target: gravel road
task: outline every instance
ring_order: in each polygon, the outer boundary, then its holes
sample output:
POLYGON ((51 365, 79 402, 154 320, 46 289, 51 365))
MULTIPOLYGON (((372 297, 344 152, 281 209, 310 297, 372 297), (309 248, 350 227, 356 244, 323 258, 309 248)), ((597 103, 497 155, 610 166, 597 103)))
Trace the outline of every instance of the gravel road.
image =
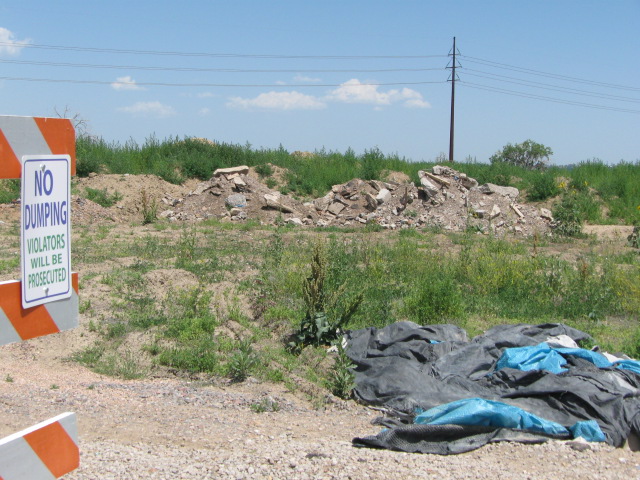
POLYGON ((533 446, 506 443, 487 446, 467 454, 444 457, 355 448, 351 444, 351 438, 376 433, 379 428, 370 424, 378 413, 351 402, 330 402, 324 410, 316 410, 305 399, 287 392, 283 387, 251 381, 238 385, 211 385, 180 379, 154 378, 135 381, 123 381, 98 375, 64 359, 72 350, 78 337, 71 332, 0 347, 0 436, 5 436, 66 411, 77 412, 79 426, 81 467, 64 478, 71 480, 102 479, 405 479, 431 478, 456 479, 486 478, 499 479, 621 479, 640 478, 640 455, 627 449, 614 449, 607 446, 556 442, 533 446), (275 411, 258 413, 256 405, 276 405, 275 411))

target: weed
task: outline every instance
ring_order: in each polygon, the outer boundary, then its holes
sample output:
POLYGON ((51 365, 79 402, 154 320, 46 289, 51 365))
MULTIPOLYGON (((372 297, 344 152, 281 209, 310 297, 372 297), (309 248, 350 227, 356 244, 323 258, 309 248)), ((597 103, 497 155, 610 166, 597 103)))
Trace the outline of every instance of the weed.
POLYGON ((265 397, 256 402, 255 402, 250 405, 250 409, 255 413, 276 412, 280 410, 279 402, 270 397, 265 397))
POLYGON ((347 355, 341 341, 336 342, 337 352, 337 356, 328 378, 328 385, 331 392, 339 398, 346 399, 350 397, 352 392, 355 387, 355 375, 352 370, 355 366, 347 355))
POLYGON ((9 383, 13 383, 14 381, 13 377, 9 374, 7 374, 5 378, 5 381, 9 383))
POLYGON ((313 251, 311 265, 311 275, 303 282, 303 297, 306 307, 306 312, 290 344, 292 351, 299 351, 306 345, 327 345, 337 339, 343 327, 355 313, 363 299, 362 294, 357 295, 349 301, 343 309, 338 309, 338 303, 345 293, 346 284, 341 285, 331 292, 324 288, 327 274, 327 263, 325 245, 317 241, 313 251))
POLYGON ((255 168, 256 173, 262 178, 269 177, 274 173, 273 170, 272 166, 269 164, 260 164, 262 165, 257 165, 255 168))
POLYGON ((582 232, 583 217, 579 208, 578 197, 575 192, 565 192, 562 196, 560 202, 553 208, 553 216, 555 221, 554 232, 560 236, 575 237, 580 236, 582 232))
POLYGON ((157 212, 158 208, 157 203, 155 198, 151 199, 145 188, 141 192, 141 196, 140 200, 142 219, 142 224, 145 225, 154 223, 157 219, 157 212))
POLYGON ((247 379, 254 368, 258 365, 259 361, 257 355, 252 349, 250 341, 244 341, 239 344, 238 348, 231 357, 227 365, 228 374, 231 379, 236 382, 241 382, 247 379))
POLYGON ((58 390, 60 388, 59 385, 58 385, 54 383, 50 385, 50 389, 54 390, 58 390))
POLYGON ((85 189, 86 193, 86 197, 90 200, 102 206, 107 208, 115 205, 118 201, 122 200, 123 196, 119 192, 115 191, 113 194, 109 194, 109 192, 105 189, 100 190, 87 187, 85 189))

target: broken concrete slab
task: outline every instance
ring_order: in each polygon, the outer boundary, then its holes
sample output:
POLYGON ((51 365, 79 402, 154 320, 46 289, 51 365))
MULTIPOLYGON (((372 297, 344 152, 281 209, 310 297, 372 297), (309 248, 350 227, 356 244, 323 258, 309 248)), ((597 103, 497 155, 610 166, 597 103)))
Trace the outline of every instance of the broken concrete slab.
POLYGON ((381 204, 388 203, 392 198, 391 192, 388 189, 384 188, 379 191, 377 197, 376 195, 376 200, 378 204, 381 204))
POLYGON ((294 211, 292 208, 282 203, 280 194, 265 194, 263 197, 266 206, 273 209, 278 210, 284 213, 293 213, 294 211))
POLYGON ((517 199, 519 195, 519 191, 516 187, 501 186, 490 183, 486 183, 477 188, 478 190, 483 193, 488 195, 495 194, 511 198, 513 200, 517 199))
POLYGON ((245 175, 249 173, 249 167, 245 165, 241 166, 226 168, 220 168, 215 170, 213 174, 214 177, 218 177, 222 175, 226 175, 239 174, 245 175))

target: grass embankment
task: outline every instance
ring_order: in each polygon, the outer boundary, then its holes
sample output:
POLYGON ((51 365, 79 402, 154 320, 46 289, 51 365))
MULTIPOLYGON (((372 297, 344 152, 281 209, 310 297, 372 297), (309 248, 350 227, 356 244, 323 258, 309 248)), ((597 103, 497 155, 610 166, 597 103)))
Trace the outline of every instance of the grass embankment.
POLYGON ((321 241, 326 260, 323 274, 325 295, 341 292, 325 313, 330 324, 358 296, 363 300, 344 328, 379 327, 404 319, 421 324, 455 323, 475 335, 496 324, 562 322, 591 333, 605 349, 640 355, 640 257, 635 250, 616 254, 593 240, 564 240, 561 244, 534 240, 500 240, 472 234, 441 234, 411 230, 381 234, 361 232, 300 232, 290 228, 274 229, 208 222, 189 228, 161 225, 143 238, 118 236, 102 226, 99 237, 87 230, 74 245, 76 264, 82 263, 88 271, 108 258, 121 259, 120 266, 106 274, 84 276, 84 282, 99 282, 110 290, 111 302, 107 312, 94 310, 90 298, 82 301, 82 313, 90 317, 90 329, 98 336, 96 342, 75 356, 78 360, 104 373, 129 377, 147 374, 155 366, 240 380, 250 375, 269 381, 283 382, 293 391, 306 384, 339 392, 345 390, 344 368, 335 371, 324 347, 307 346, 299 353, 286 347, 308 311, 302 286, 310 276, 313 251, 321 241), (179 277, 185 271, 197 277, 197 286, 169 292, 165 298, 157 299, 150 290, 149 273, 159 269, 170 269, 179 277), (227 307, 221 310, 211 297, 224 284, 227 307), (577 252, 564 260, 558 252, 577 252), (251 311, 239 307, 250 298, 251 311), (128 341, 144 334, 142 344, 128 341))
MULTIPOLYGON (((195 139, 169 139, 162 142, 150 137, 142 146, 130 141, 123 145, 106 142, 102 139, 80 138, 77 143, 78 174, 82 176, 92 172, 144 174, 155 174, 172 183, 181 183, 187 178, 209 179, 214 169, 239 165, 258 166, 272 164, 288 169, 287 185, 283 189, 283 193, 317 197, 324 195, 333 185, 346 182, 354 178, 379 179, 385 171, 402 171, 418 182, 417 171, 431 167, 435 162, 413 162, 393 154, 385 154, 375 147, 359 155, 349 148, 345 153, 321 150, 305 156, 293 155, 282 147, 275 149, 254 149, 247 145, 243 146, 224 143, 211 143, 195 139)), ((640 162, 632 163, 622 162, 610 167, 597 160, 588 160, 571 169, 560 167, 552 167, 544 171, 533 171, 503 163, 458 162, 453 167, 477 179, 481 183, 488 182, 516 187, 526 191, 529 201, 546 200, 570 191, 576 196, 576 205, 585 221, 593 223, 613 223, 640 224, 640 162)))
MULTIPOLYGON (((255 149, 250 146, 211 142, 191 138, 159 140, 152 136, 141 145, 131 141, 124 144, 110 143, 100 138, 82 137, 77 140, 78 176, 85 176, 92 172, 106 173, 153 174, 178 185, 189 178, 209 179, 214 169, 242 165, 261 167, 267 178, 269 174, 268 163, 288 169, 287 184, 280 190, 302 197, 321 197, 333 186, 355 178, 379 180, 385 171, 398 171, 406 173, 413 181, 418 182, 417 170, 433 167, 436 162, 415 162, 394 154, 385 154, 375 147, 359 155, 350 149, 343 153, 321 149, 309 155, 293 155, 282 147, 275 149, 255 149)), ((622 162, 611 167, 595 159, 582 162, 573 168, 552 167, 542 171, 533 171, 503 163, 457 162, 453 167, 477 179, 481 184, 487 182, 516 187, 525 191, 528 201, 542 201, 572 194, 572 205, 583 220, 590 223, 640 224, 640 160, 634 163, 622 162)), ((19 197, 19 184, 14 181, 0 181, 0 204, 19 197)))

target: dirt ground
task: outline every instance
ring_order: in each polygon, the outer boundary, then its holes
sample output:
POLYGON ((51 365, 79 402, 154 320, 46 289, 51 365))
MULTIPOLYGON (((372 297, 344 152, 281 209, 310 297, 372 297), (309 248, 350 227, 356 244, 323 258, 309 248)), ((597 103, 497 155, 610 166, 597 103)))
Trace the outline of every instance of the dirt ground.
MULTIPOLYGON (((283 385, 264 383, 254 379, 238 384, 175 377, 165 374, 127 381, 99 375, 69 360, 70 355, 93 342, 88 316, 80 315, 80 327, 68 332, 0 347, 0 438, 66 411, 77 413, 80 434, 81 468, 65 478, 73 479, 184 478, 424 478, 430 476, 442 478, 640 478, 640 456, 627 449, 554 443, 543 446, 492 445, 454 459, 352 448, 351 438, 378 433, 370 421, 380 413, 355 403, 327 397, 321 410, 303 390, 292 394, 283 385), (254 405, 277 404, 277 410, 256 413, 254 405)), ((86 229, 96 235, 101 225, 110 225, 112 236, 129 235, 141 237, 154 231, 152 226, 141 226, 143 194, 156 206, 158 215, 171 210, 164 221, 193 222, 213 217, 221 221, 242 222, 251 219, 265 224, 300 217, 302 229, 324 219, 328 224, 364 225, 357 215, 376 213, 367 208, 361 192, 376 193, 371 185, 358 184, 358 192, 339 186, 332 194, 330 204, 338 202, 355 212, 341 217, 288 197, 279 200, 285 209, 266 207, 262 197, 273 192, 254 171, 240 177, 246 185, 247 208, 239 212, 225 203, 226 197, 238 192, 228 179, 205 182, 190 181, 178 187, 153 176, 99 175, 75 180, 72 210, 76 236, 86 229), (114 206, 105 208, 83 197, 87 187, 122 196, 114 206)), ((533 224, 548 232, 548 221, 539 219, 537 206, 517 204, 531 222, 519 223, 509 201, 489 199, 485 205, 476 205, 478 211, 499 204, 506 225, 521 226, 520 236, 533 224)), ((19 204, 0 205, 0 248, 17 253, 19 204)), ((591 234, 605 251, 621 251, 632 226, 585 226, 585 233, 591 234)), ((443 216, 436 209, 443 205, 456 212, 461 200, 444 196, 420 211, 417 193, 413 204, 404 205, 404 215, 382 214, 399 219, 397 228, 430 213, 443 216), (419 211, 407 216, 411 208, 419 211)), ((159 300, 177 284, 196 284, 196 278, 188 272, 153 270, 147 278, 159 300)), ((84 300, 90 297, 93 310, 109 315, 109 287, 94 281, 82 293, 84 300)), ((130 258, 73 266, 85 275, 101 275, 130 258)), ((236 284, 228 281, 216 285, 216 302, 224 309, 236 284)), ((581 243, 547 247, 564 256, 579 256, 581 243)), ((389 212, 408 199, 407 189, 388 183, 395 188, 389 212)), ((260 233, 232 231, 241 240, 260 233)), ((250 311, 250 301, 240 297, 240 309, 250 311)), ((15 276, 10 272, 0 275, 0 282, 15 276)), ((452 247, 442 234, 443 248, 452 247)), ((448 225, 459 225, 452 219, 448 225)))

